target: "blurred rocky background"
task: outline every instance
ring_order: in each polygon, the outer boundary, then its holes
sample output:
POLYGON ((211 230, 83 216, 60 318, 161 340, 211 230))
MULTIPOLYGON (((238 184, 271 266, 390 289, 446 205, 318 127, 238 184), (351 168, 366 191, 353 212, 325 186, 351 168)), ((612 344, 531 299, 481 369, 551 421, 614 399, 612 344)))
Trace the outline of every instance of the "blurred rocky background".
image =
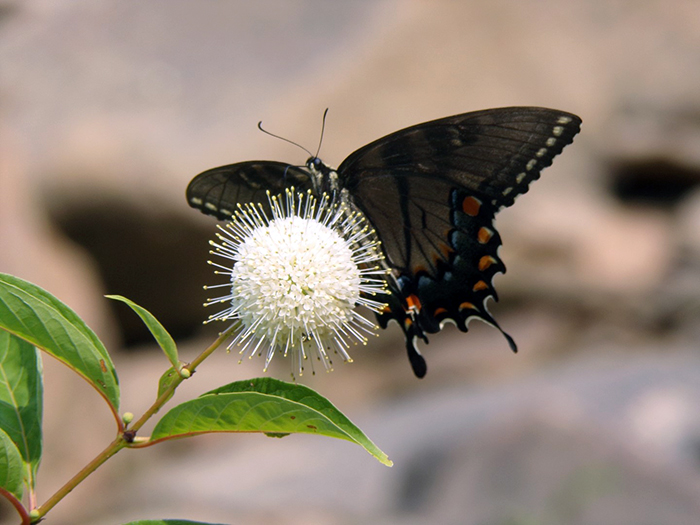
MULTIPOLYGON (((304 162, 304 152, 256 131, 256 122, 313 150, 317 144, 323 109, 330 108, 321 156, 332 165, 371 140, 402 127, 451 114, 497 106, 540 105, 567 110, 583 117, 583 131, 524 197, 497 218, 508 274, 495 278, 501 301, 491 310, 518 342, 521 353, 512 356, 499 332, 475 322, 466 336, 450 326, 423 347, 430 369, 424 381, 412 377, 398 326, 353 352, 355 362, 302 381, 336 402, 396 463, 389 470, 349 443, 299 435, 277 440, 257 436, 211 436, 118 455, 51 512, 46 523, 110 525, 146 517, 177 517, 233 524, 295 524, 639 525, 700 524, 700 3, 693 0, 443 0, 311 0, 207 1, 185 0, 0 0, 0 269, 42 285, 76 309, 112 349, 124 391, 123 409, 139 414, 155 395, 155 381, 167 365, 132 311, 101 297, 106 293, 126 295, 151 310, 177 338, 186 358, 210 343, 216 331, 203 329, 202 284, 217 282, 206 262, 214 221, 187 207, 183 193, 191 177, 210 167, 254 158, 304 162)), ((46 358, 46 450, 40 473, 41 502, 113 438, 114 425, 100 399, 74 374, 46 358)), ((260 360, 237 365, 237 356, 221 353, 205 364, 175 401, 227 382, 261 374, 260 360)), ((18 522, 11 508, 0 507, 5 524, 18 522)), ((287 379, 288 365, 282 362, 270 374, 287 379)))

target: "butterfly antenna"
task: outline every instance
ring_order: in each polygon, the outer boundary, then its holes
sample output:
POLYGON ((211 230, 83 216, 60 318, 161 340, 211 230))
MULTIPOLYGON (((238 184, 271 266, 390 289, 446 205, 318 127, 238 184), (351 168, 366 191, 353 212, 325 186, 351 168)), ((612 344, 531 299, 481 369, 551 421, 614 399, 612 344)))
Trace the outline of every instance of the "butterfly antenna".
POLYGON ((315 157, 318 158, 320 151, 324 134, 326 121, 326 117, 329 110, 329 108, 326 108, 323 114, 322 121, 322 126, 321 133, 318 146, 315 157))
POLYGON ((314 156, 310 151, 299 144, 291 140, 272 133, 266 130, 262 126, 262 121, 259 121, 258 128, 264 133, 268 135, 281 140, 298 147, 304 151, 310 156, 314 156))

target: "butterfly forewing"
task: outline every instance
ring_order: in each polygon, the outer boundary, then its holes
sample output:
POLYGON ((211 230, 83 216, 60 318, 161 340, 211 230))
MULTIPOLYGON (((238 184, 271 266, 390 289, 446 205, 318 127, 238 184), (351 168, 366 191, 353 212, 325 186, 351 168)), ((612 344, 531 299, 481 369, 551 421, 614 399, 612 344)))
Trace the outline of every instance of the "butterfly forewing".
POLYGON ((338 168, 342 186, 347 188, 355 203, 368 217, 377 230, 391 264, 400 269, 434 268, 433 261, 443 259, 444 243, 435 244, 428 239, 436 237, 445 239, 444 221, 451 223, 449 190, 455 188, 463 189, 485 204, 498 208, 512 205, 516 196, 527 191, 529 184, 573 138, 579 129, 580 119, 568 113, 542 108, 501 108, 457 115, 429 122, 398 131, 369 144, 350 155, 338 168), (426 221, 429 215, 436 219, 426 221), (426 225, 429 231, 422 231, 426 225))
POLYGON ((312 188, 308 172, 303 169, 283 163, 271 161, 248 161, 214 168, 197 175, 188 185, 186 196, 189 204, 206 214, 213 215, 222 220, 230 219, 238 204, 259 203, 267 207, 267 191, 270 191, 273 195, 283 193, 284 189, 292 186, 301 191, 312 188))
POLYGON ((449 205, 449 195, 453 186, 447 181, 429 178, 418 175, 412 177, 398 178, 387 175, 367 178, 362 184, 361 199, 354 195, 354 203, 369 217, 381 240, 383 248, 393 268, 403 273, 415 273, 419 271, 425 271, 432 275, 437 275, 439 266, 449 260, 452 250, 448 239, 450 231, 454 229, 452 214, 449 205))

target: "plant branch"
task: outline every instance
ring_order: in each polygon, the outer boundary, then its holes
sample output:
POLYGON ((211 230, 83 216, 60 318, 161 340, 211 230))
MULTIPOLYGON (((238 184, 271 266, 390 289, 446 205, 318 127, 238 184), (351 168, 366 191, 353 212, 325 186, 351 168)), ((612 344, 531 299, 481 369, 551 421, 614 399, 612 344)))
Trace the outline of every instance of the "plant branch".
MULTIPOLYGON (((43 504, 35 509, 32 516, 33 521, 29 521, 29 517, 23 507, 17 509, 23 517, 23 524, 36 523, 79 484, 110 458, 122 449, 131 447, 133 438, 128 440, 123 432, 100 453, 43 504)), ((156 400, 153 404, 128 431, 135 434, 172 396, 177 387, 194 372, 196 368, 224 342, 230 333, 232 326, 220 334, 216 340, 189 364, 185 364, 178 372, 178 376, 173 382, 156 400)))
POLYGON ((63 486, 42 505, 36 509, 39 518, 41 518, 80 483, 111 457, 129 444, 124 439, 121 434, 97 456, 91 461, 63 486))
POLYGON ((178 376, 167 389, 165 389, 148 410, 132 425, 128 428, 132 432, 137 432, 172 396, 174 392, 180 384, 194 373, 197 367, 223 343, 228 337, 232 327, 221 333, 215 341, 190 363, 184 365, 178 373, 178 376), (187 370, 190 374, 183 374, 181 370, 187 370))

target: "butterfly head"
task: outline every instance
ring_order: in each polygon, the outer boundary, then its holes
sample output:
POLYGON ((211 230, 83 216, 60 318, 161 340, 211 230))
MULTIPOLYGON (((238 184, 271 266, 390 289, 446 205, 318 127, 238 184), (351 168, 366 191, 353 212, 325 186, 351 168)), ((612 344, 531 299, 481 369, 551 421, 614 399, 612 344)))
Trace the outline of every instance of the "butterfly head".
POLYGON ((313 173, 326 173, 332 169, 324 163, 318 156, 312 156, 307 159, 305 164, 308 169, 313 173))
POLYGON ((336 170, 326 164, 318 156, 312 156, 307 159, 305 164, 311 175, 314 191, 319 195, 326 193, 332 195, 339 191, 338 180, 338 175, 336 170))

